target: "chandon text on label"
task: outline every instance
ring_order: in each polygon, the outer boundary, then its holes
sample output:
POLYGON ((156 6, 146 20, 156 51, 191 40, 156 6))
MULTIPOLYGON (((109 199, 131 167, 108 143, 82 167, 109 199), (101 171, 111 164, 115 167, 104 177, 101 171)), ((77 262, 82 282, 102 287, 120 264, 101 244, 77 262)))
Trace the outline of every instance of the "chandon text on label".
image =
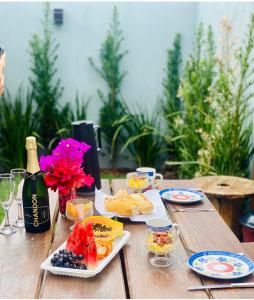
POLYGON ((33 223, 35 227, 38 227, 39 226, 38 211, 37 195, 36 194, 32 194, 32 201, 33 217, 33 222, 35 223, 33 223))

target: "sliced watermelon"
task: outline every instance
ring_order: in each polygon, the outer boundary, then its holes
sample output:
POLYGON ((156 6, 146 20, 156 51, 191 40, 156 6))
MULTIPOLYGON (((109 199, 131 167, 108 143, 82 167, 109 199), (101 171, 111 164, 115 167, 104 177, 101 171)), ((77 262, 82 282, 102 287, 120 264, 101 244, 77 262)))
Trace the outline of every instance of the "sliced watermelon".
POLYGON ((97 264, 97 250, 94 236, 93 227, 92 223, 90 222, 83 224, 79 222, 77 222, 74 227, 72 232, 68 238, 67 240, 66 247, 67 250, 72 252, 78 255, 83 254, 84 258, 83 263, 85 263, 89 269, 94 268, 97 264))
POLYGON ((85 257, 86 263, 89 268, 92 268, 96 266, 98 261, 97 256, 97 250, 94 235, 92 222, 89 222, 84 225, 86 226, 87 242, 86 255, 85 257))
POLYGON ((68 251, 72 251, 74 253, 78 255, 83 254, 85 257, 86 251, 86 242, 87 244, 86 238, 87 236, 86 231, 86 227, 81 224, 82 223, 77 222, 74 227, 72 232, 70 235, 67 240, 66 248, 68 251))

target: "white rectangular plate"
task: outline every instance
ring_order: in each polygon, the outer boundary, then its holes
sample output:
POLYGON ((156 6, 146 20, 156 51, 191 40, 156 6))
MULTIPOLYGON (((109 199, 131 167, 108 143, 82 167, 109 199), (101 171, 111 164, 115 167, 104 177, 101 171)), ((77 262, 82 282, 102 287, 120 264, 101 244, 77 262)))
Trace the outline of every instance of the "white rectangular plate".
POLYGON ((102 271, 105 267, 114 257, 126 243, 130 237, 130 232, 126 231, 124 231, 122 236, 121 236, 117 238, 113 241, 113 249, 111 253, 106 257, 98 262, 98 264, 96 268, 91 270, 82 270, 67 268, 56 267, 52 266, 51 261, 54 255, 54 253, 56 253, 61 249, 65 249, 66 243, 65 241, 56 251, 55 251, 40 265, 41 269, 47 270, 54 274, 59 275, 69 276, 80 277, 86 278, 95 276, 96 275, 102 271))
POLYGON ((112 212, 108 212, 105 210, 104 203, 105 198, 107 195, 100 190, 96 190, 95 197, 95 207, 100 214, 107 217, 111 218, 117 216, 115 217, 120 217, 127 218, 134 222, 145 222, 150 219, 155 218, 163 218, 168 219, 166 211, 162 201, 158 190, 149 190, 143 193, 153 204, 154 206, 153 212, 151 214, 147 214, 128 217, 124 216, 121 216, 116 213, 112 212))

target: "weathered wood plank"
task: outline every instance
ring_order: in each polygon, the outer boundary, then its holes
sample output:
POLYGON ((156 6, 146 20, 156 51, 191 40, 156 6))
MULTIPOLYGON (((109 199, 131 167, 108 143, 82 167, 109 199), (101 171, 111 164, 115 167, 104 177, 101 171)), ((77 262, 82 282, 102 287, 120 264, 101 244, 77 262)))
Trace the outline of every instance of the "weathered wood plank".
MULTIPOLYGON (((1 272, 0 281, 0 298, 34 298, 40 289, 43 272, 40 268, 40 264, 47 256, 49 251, 53 233, 53 227, 56 216, 56 212, 58 211, 57 198, 57 194, 49 191, 50 199, 51 222, 52 222, 51 230, 43 233, 37 234, 26 233, 24 228, 18 229, 16 234, 9 236, 0 235, 0 254, 1 252, 0 267, 1 272)), ((15 221, 17 217, 17 206, 15 201, 10 209, 10 218, 11 222, 15 221)))
MULTIPOLYGON (((130 298, 208 298, 207 294, 203 291, 199 292, 190 292, 186 289, 192 285, 197 285, 201 283, 197 276, 189 270, 186 264, 187 255, 181 243, 178 243, 176 253, 174 256, 175 261, 174 265, 168 268, 157 268, 152 266, 149 262, 150 255, 145 247, 145 240, 146 228, 144 224, 139 224, 129 223, 124 225, 125 229, 131 232, 131 238, 128 246, 123 249, 125 265, 127 276, 130 298)), ((125 180, 112 180, 112 187, 114 194, 117 190, 125 188, 125 180)))
MULTIPOLYGON (((52 274, 48 272, 46 272, 40 296, 42 298, 125 298, 126 296, 121 264, 119 255, 117 255, 101 273, 94 277, 85 279, 81 278, 58 276, 52 274)), ((59 216, 57 221, 54 239, 52 246, 52 251, 59 247, 66 239, 70 232, 69 230, 71 223, 67 220, 59 216)), ((109 181, 103 179, 102 184, 102 188, 106 193, 110 193, 109 181)))
POLYGON ((242 243, 242 246, 245 250, 245 252, 244 252, 246 256, 247 256, 254 261, 254 242, 250 242, 246 243, 242 243))

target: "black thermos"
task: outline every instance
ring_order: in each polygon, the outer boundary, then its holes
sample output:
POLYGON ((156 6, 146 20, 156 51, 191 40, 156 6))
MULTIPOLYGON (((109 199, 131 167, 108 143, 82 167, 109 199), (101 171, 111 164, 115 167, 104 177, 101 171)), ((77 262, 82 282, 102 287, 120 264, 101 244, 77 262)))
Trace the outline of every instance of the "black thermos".
POLYGON ((94 126, 92 121, 83 120, 79 121, 72 122, 72 130, 73 138, 81 142, 84 142, 93 147, 87 151, 84 156, 82 167, 83 167, 86 174, 90 174, 94 177, 95 181, 90 189, 86 186, 79 188, 77 191, 78 194, 83 195, 94 194, 95 190, 95 186, 97 189, 101 189, 100 169, 99 166, 98 152, 101 146, 100 127, 98 126, 94 126), (97 141, 95 140, 97 136, 97 141), (98 145, 96 144, 98 140, 98 145))

